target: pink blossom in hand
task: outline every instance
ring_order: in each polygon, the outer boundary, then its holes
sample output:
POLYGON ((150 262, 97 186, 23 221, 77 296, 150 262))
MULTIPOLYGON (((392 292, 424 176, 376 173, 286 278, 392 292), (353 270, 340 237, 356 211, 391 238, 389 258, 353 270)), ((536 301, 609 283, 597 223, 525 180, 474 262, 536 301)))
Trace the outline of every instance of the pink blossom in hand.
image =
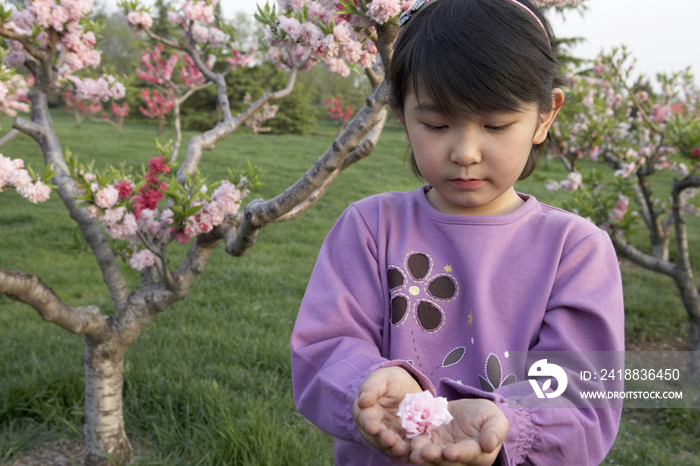
POLYGON ((410 439, 424 434, 430 437, 432 430, 441 425, 449 423, 454 417, 449 413, 447 399, 443 397, 433 397, 431 393, 427 390, 421 393, 408 393, 399 406, 398 415, 401 425, 406 431, 406 437, 410 439))

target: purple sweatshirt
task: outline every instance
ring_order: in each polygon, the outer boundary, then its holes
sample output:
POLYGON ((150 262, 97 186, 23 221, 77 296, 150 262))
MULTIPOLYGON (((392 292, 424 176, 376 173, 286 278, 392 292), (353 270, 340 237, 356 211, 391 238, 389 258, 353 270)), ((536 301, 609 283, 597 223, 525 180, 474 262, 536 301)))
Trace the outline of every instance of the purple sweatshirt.
POLYGON ((408 370, 426 390, 449 399, 484 398, 494 401, 509 421, 509 429, 499 457, 500 465, 597 465, 604 459, 616 436, 621 413, 619 409, 584 409, 518 408, 508 403, 506 370, 509 351, 624 351, 624 325, 622 287, 618 262, 608 234, 577 215, 539 203, 533 196, 520 195, 526 202, 514 212, 499 216, 460 216, 444 214, 432 207, 425 196, 429 186, 412 192, 380 194, 355 203, 344 212, 325 239, 301 306, 291 341, 294 397, 298 410, 321 429, 334 437, 335 465, 384 465, 398 463, 365 444, 355 426, 351 409, 360 386, 373 370, 395 364, 408 370))

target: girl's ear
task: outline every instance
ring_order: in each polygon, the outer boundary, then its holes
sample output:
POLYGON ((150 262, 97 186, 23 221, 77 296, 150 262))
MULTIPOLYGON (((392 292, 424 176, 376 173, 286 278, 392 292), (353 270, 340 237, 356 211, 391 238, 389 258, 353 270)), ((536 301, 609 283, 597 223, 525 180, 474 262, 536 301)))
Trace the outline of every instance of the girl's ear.
POLYGON ((549 130, 563 104, 565 99, 563 91, 556 87, 552 92, 552 103, 551 110, 545 113, 540 113, 540 120, 538 128, 533 139, 533 144, 540 144, 544 142, 547 136, 549 130))

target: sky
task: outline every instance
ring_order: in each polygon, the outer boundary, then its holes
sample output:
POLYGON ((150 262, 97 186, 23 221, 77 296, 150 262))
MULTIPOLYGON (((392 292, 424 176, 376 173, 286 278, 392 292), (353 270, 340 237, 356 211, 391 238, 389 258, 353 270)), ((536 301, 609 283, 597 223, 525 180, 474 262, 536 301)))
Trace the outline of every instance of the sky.
MULTIPOLYGON (((555 34, 560 37, 584 37, 587 43, 578 46, 574 51, 574 55, 584 58, 594 58, 602 50, 609 51, 613 46, 627 45, 638 61, 637 69, 652 77, 657 73, 679 71, 691 65, 696 74, 700 74, 700 27, 698 27, 698 13, 700 13, 700 1, 695 0, 598 0, 589 0, 584 4, 589 7, 582 17, 577 13, 568 13, 565 19, 558 15, 550 17, 555 34)), ((235 11, 242 11, 251 15, 256 11, 256 2, 264 4, 265 0, 221 0, 225 16, 232 18, 235 11)), ((107 0, 108 4, 116 5, 116 0, 107 0)))

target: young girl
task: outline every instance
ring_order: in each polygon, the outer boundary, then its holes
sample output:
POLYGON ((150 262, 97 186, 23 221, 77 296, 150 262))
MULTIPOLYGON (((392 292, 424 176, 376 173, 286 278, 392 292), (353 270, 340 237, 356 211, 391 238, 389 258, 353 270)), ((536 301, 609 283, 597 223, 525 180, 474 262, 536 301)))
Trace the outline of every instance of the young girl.
POLYGON ((524 408, 506 390, 528 383, 506 372, 510 351, 622 351, 624 346, 622 285, 616 255, 607 234, 579 216, 539 203, 534 197, 517 193, 512 184, 532 173, 542 143, 564 99, 558 80, 552 34, 544 17, 526 0, 432 0, 405 12, 390 71, 391 105, 403 124, 413 151, 412 165, 428 184, 413 192, 379 194, 353 204, 342 215, 324 242, 301 307, 291 341, 294 394, 299 411, 335 438, 334 457, 338 465, 380 465, 404 462, 445 465, 597 465, 605 458, 619 427, 620 409, 524 408), (448 399, 453 420, 426 435, 408 440, 397 418, 397 409, 406 394, 425 390, 448 399))

